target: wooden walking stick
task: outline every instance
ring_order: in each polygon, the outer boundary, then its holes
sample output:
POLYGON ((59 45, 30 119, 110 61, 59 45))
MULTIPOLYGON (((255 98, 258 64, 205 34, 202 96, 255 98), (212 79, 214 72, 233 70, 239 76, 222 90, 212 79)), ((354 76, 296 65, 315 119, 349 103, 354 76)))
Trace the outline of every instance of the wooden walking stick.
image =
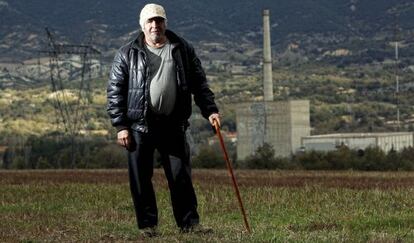
POLYGON ((238 187, 236 179, 234 175, 231 163, 229 159, 227 151, 220 131, 220 127, 216 119, 213 122, 215 130, 220 142, 221 147, 223 151, 224 156, 229 174, 231 177, 233 184, 234 189, 238 200, 241 211, 242 212, 245 226, 248 233, 251 233, 251 231, 247 218, 245 210, 243 204, 238 187))

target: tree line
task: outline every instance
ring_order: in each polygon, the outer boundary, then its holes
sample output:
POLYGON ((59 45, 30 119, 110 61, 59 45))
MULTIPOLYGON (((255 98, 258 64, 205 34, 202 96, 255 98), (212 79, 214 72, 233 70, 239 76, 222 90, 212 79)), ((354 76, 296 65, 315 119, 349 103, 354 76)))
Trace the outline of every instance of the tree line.
MULTIPOLYGON (((34 136, 26 139, 23 144, 13 143, 3 152, 1 169, 69 169, 73 168, 84 169, 113 168, 127 168, 127 152, 114 142, 114 138, 98 137, 85 137, 77 138, 74 144, 70 137, 49 136, 41 138, 34 136)), ((298 170, 351 170, 374 171, 396 171, 400 170, 409 171, 414 170, 414 147, 408 147, 400 151, 393 151, 385 152, 375 147, 370 147, 363 150, 354 150, 344 146, 334 151, 323 152, 319 151, 312 151, 298 152, 290 157, 280 158, 275 157, 275 149, 270 145, 265 143, 257 148, 255 152, 244 160, 237 160, 236 153, 236 147, 234 143, 226 142, 229 154, 235 168, 244 169, 275 169, 298 170)), ((194 168, 226 168, 221 149, 218 144, 209 145, 204 143, 199 148, 196 154, 192 154, 192 164, 194 168)), ((155 154, 154 167, 161 167, 159 156, 155 154)))

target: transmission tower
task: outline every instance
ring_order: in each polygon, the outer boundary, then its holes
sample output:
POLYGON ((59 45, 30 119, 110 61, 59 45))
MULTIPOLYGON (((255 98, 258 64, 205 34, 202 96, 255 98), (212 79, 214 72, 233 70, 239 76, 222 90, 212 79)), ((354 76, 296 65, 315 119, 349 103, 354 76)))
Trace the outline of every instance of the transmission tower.
POLYGON ((56 122, 58 130, 63 125, 64 133, 70 136, 72 149, 71 164, 72 168, 76 168, 75 156, 74 158, 75 148, 75 139, 79 134, 81 127, 87 123, 88 117, 85 112, 88 105, 92 103, 91 81, 92 77, 91 70, 91 58, 102 54, 90 45, 58 44, 49 29, 45 28, 48 41, 48 50, 42 52, 49 54, 49 63, 51 87, 53 97, 51 99, 53 105, 55 109, 56 117, 56 122), (77 81, 73 80, 64 80, 62 73, 64 69, 63 64, 62 57, 72 56, 77 54, 81 59, 80 76, 77 81))

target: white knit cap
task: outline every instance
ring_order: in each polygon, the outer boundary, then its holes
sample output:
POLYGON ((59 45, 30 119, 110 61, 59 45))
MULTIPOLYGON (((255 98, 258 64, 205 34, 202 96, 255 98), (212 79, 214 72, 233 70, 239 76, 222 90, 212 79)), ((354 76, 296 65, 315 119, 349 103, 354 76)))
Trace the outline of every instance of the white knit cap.
POLYGON ((160 17, 166 20, 167 20, 166 15, 164 8, 160 5, 151 3, 152 4, 146 4, 141 11, 140 14, 139 22, 142 29, 144 28, 144 25, 147 20, 151 18, 158 17, 160 17))

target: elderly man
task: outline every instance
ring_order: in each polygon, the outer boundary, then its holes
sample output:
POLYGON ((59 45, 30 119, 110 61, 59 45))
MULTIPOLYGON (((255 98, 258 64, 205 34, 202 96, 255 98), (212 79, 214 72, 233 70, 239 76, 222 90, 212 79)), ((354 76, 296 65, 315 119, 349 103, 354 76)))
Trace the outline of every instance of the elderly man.
POLYGON ((158 216, 155 194, 151 180, 153 173, 153 156, 155 149, 159 152, 171 195, 171 202, 176 223, 182 232, 206 231, 199 226, 199 216, 197 210, 197 201, 191 178, 190 155, 185 133, 191 113, 192 103, 192 95, 203 116, 212 124, 216 122, 220 124, 218 109, 214 101, 214 94, 208 87, 206 77, 200 62, 192 46, 167 28, 167 17, 163 7, 156 4, 146 4, 141 11, 139 21, 142 30, 135 40, 120 48, 114 58, 107 87, 107 110, 113 126, 117 128, 117 142, 128 150, 128 167, 131 193, 136 213, 138 227, 146 236, 153 236, 156 232, 158 216))

